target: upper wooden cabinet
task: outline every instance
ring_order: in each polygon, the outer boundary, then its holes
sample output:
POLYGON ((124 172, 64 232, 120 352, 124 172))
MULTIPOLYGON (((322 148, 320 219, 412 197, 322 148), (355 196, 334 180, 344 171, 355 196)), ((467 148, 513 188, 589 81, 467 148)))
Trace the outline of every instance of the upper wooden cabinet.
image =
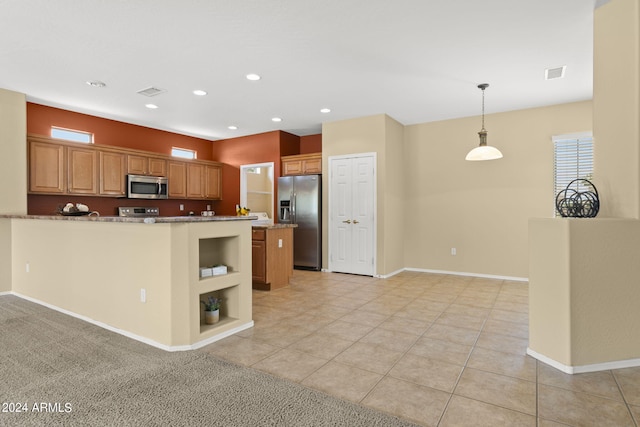
POLYGON ((221 185, 221 167, 218 165, 206 165, 205 170, 205 195, 206 199, 210 199, 217 200, 221 199, 222 194, 221 185))
POLYGON ((183 199, 187 197, 186 163, 175 161, 168 161, 168 194, 169 198, 176 198, 183 199))
POLYGON ((282 176, 295 175, 318 174, 322 173, 322 153, 313 153, 309 154, 286 156, 281 158, 282 164, 282 176))
POLYGON ((98 191, 97 160, 97 151, 90 148, 71 147, 67 147, 67 159, 68 171, 67 175, 68 181, 67 191, 69 194, 96 195, 98 191))
POLYGON ((29 141, 28 147, 29 169, 29 192, 33 193, 54 194, 64 194, 66 191, 66 163, 64 146, 35 141, 29 141))
POLYGON ((156 157, 129 154, 127 157, 127 173, 140 175, 161 176, 167 176, 167 160, 162 158, 156 157))
POLYGON ((121 197, 126 195, 126 173, 169 177, 169 198, 184 199, 217 200, 221 198, 222 179, 220 163, 200 160, 175 160, 171 157, 139 151, 101 145, 97 146, 57 140, 46 137, 28 135, 29 194, 64 194, 121 197))
POLYGON ((221 166, 218 164, 208 164, 211 162, 191 161, 168 161, 169 198, 212 200, 217 200, 221 199, 221 166))
POLYGON ((204 165, 197 163, 189 163, 187 166, 187 198, 204 199, 205 197, 205 177, 204 173, 205 169, 204 165))
POLYGON ((126 195, 125 183, 126 165, 126 155, 121 153, 106 151, 99 151, 99 168, 100 172, 99 181, 99 195, 109 195, 122 196, 126 195))

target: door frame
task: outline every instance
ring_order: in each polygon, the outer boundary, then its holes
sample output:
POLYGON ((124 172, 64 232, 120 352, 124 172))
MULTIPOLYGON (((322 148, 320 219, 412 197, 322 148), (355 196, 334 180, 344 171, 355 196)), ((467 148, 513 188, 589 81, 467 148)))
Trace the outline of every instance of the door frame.
POLYGON ((277 211, 275 205, 275 196, 276 186, 275 167, 274 162, 263 162, 265 163, 245 164, 239 166, 240 176, 240 193, 239 197, 241 206, 246 206, 247 202, 247 183, 246 170, 252 168, 260 167, 261 168, 270 168, 271 180, 271 219, 277 220, 277 211))
POLYGON ((373 246, 372 255, 373 259, 372 272, 372 277, 380 277, 377 273, 377 221, 378 215, 377 192, 377 152, 367 152, 363 153, 355 153, 343 155, 328 156, 328 174, 329 172, 327 195, 328 198, 327 203, 328 227, 327 233, 328 241, 328 248, 327 252, 328 258, 328 271, 333 273, 333 263, 331 255, 333 240, 333 221, 331 212, 332 190, 332 164, 334 160, 339 160, 351 158, 369 157, 373 157, 373 207, 372 230, 373 234, 372 238, 373 246))

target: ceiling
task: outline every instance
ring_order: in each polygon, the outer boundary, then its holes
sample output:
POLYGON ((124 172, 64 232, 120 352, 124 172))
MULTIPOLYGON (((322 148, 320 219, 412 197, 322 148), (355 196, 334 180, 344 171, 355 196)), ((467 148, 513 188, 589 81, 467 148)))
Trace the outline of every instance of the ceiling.
POLYGON ((298 135, 321 133, 321 123, 384 113, 406 125, 481 114, 481 94, 478 83, 490 83, 486 93, 486 114, 504 111, 585 100, 592 98, 593 52, 593 10, 603 0, 225 0, 0 0, 0 88, 26 93, 28 101, 211 140, 254 134, 279 129, 298 135), (566 66, 565 78, 546 81, 544 69, 566 66), (136 93, 151 86, 166 91, 152 98, 136 93), (245 76, 250 73, 260 74, 260 81, 248 81, 245 76), (91 87, 86 81, 104 81, 106 87, 91 87), (193 89, 207 90, 207 96, 194 96, 193 89), (145 107, 148 102, 159 106, 154 111, 145 107), (280 123, 271 122, 273 117, 283 118, 280 123), (330 113, 320 113, 321 108, 330 108, 330 113))

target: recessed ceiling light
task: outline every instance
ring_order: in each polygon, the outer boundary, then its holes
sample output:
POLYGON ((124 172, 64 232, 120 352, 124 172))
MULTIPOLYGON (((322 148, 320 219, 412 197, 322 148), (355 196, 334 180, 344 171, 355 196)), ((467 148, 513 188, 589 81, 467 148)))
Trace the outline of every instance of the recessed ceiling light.
POLYGON ((106 87, 106 85, 104 82, 95 80, 93 81, 88 81, 85 83, 93 87, 98 87, 103 88, 101 87, 106 87))
POLYGON ((233 130, 237 130, 238 128, 237 126, 231 125, 227 127, 229 128, 227 129, 233 130))
POLYGON ((322 113, 328 113, 332 111, 328 108, 323 108, 319 111, 322 113))
POLYGON ((271 120, 274 122, 281 122, 282 120, 282 118, 278 117, 273 117, 271 120))
POLYGON ((157 109, 158 107, 157 105, 153 104, 145 104, 145 108, 146 107, 150 109, 157 109))
POLYGON ((261 79, 261 77, 259 75, 251 73, 252 74, 247 74, 246 77, 249 80, 253 81, 257 81, 261 79))
POLYGON ((198 90, 193 90, 193 94, 199 96, 203 96, 207 95, 207 93, 206 91, 197 89, 198 90))

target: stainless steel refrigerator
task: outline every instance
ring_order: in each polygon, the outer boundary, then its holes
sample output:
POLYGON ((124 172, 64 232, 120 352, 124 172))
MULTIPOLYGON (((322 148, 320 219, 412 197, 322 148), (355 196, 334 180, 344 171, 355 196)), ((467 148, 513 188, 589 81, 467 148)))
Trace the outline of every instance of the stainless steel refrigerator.
POLYGON ((294 240, 294 267, 300 269, 321 270, 321 245, 322 241, 321 228, 321 199, 322 195, 321 188, 321 175, 302 175, 282 177, 278 178, 278 223, 298 224, 293 230, 294 240))

